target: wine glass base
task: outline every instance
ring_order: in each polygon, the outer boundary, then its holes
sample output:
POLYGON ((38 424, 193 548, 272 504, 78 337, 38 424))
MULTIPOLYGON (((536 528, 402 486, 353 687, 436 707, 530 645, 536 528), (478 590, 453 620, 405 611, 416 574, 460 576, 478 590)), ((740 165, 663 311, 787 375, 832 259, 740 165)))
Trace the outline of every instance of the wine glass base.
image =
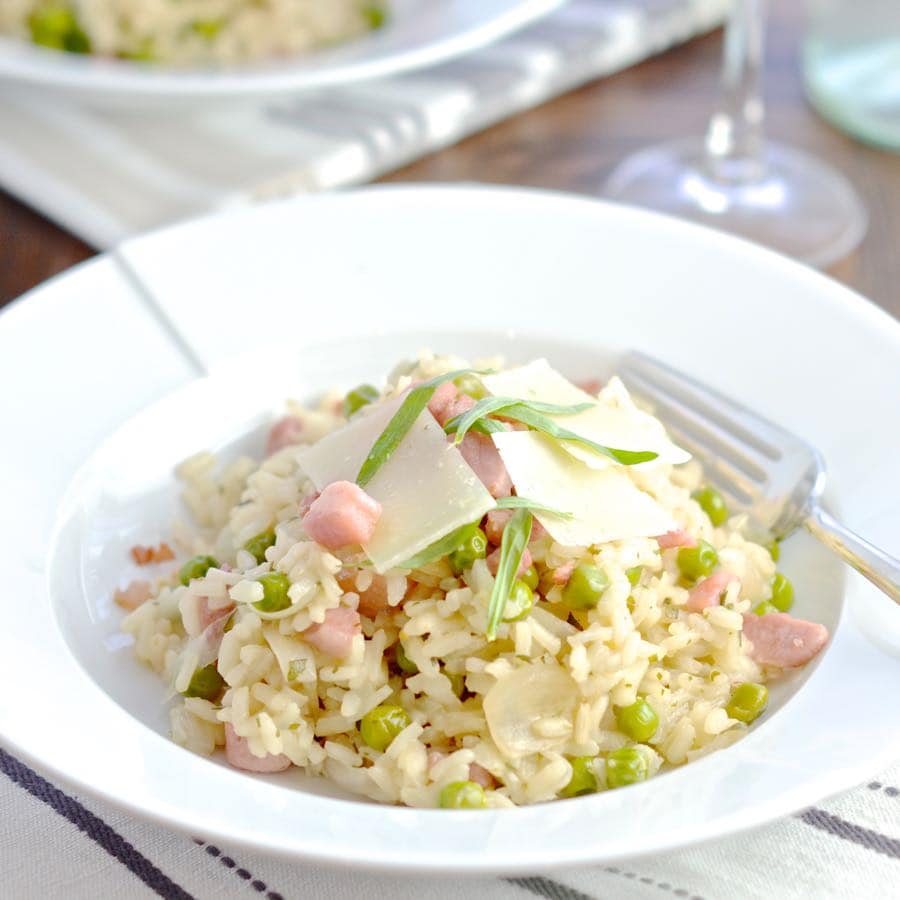
POLYGON ((760 166, 754 166, 752 171, 719 173, 715 178, 708 165, 702 140, 681 140, 654 146, 627 157, 612 173, 602 191, 606 197, 617 202, 645 207, 733 233, 823 269, 849 254, 861 242, 867 227, 867 213, 851 184, 837 170, 802 152, 773 143, 766 144, 760 166))

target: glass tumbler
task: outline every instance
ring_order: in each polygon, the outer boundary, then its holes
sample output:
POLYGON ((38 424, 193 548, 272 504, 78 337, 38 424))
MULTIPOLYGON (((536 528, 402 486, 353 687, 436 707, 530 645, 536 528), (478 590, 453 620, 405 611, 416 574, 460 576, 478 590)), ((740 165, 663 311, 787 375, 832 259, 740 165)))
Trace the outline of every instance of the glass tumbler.
POLYGON ((900 152, 900 0, 807 0, 809 25, 803 51, 804 73, 808 97, 824 118, 861 140, 900 152))

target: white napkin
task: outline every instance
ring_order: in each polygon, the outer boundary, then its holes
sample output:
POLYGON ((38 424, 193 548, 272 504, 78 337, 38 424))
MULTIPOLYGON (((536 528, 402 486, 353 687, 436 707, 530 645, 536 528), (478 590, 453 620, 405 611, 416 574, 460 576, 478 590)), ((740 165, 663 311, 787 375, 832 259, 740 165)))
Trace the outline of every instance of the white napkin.
POLYGON ((517 878, 410 877, 324 868, 281 860, 177 834, 161 826, 144 823, 107 805, 62 791, 8 753, 0 752, 0 896, 16 900, 51 897, 79 900, 162 897, 183 900, 195 898, 265 898, 269 900, 359 900, 453 900, 462 896, 487 900, 608 900, 667 900, 809 900, 813 898, 861 898, 883 900, 900 897, 900 764, 843 796, 756 831, 689 849, 609 865, 517 878))
POLYGON ((729 0, 573 0, 545 19, 492 46, 439 66, 398 77, 276 100, 260 106, 229 104, 181 115, 94 111, 42 98, 38 103, 5 86, 0 94, 0 185, 98 248, 106 248, 133 234, 226 205, 291 193, 329 189, 365 182, 551 97, 628 66, 721 23, 729 0))

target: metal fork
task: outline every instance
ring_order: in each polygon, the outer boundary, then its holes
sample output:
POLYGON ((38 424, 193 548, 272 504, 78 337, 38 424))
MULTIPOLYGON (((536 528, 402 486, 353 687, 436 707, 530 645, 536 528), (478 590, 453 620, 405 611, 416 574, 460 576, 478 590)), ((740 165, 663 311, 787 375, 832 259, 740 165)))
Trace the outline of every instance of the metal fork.
POLYGON ((730 501, 732 507, 749 513, 752 522, 780 540, 801 526, 900 605, 900 562, 839 523, 819 505, 826 478, 825 463, 817 450, 801 439, 693 379, 642 353, 632 352, 624 356, 617 371, 631 392, 651 405, 655 415, 663 421, 675 441, 695 455, 703 463, 706 475, 730 501))

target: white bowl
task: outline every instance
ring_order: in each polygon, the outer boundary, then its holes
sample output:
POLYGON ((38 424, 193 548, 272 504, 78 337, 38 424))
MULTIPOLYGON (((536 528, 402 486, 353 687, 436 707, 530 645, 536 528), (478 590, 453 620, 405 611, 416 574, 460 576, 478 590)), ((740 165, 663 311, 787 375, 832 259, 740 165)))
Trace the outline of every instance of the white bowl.
POLYGON ((0 523, 0 564, 6 574, 0 647, 0 741, 51 776, 144 816, 197 835, 274 853, 348 865, 414 870, 525 872, 652 853, 757 825, 852 786, 900 755, 900 697, 895 690, 900 652, 900 611, 802 534, 786 542, 782 566, 797 585, 799 615, 827 623, 833 639, 816 663, 778 686, 771 712, 737 745, 635 787, 531 808, 465 812, 387 808, 351 799, 294 771, 275 777, 251 777, 183 750, 167 739, 162 685, 133 660, 109 594, 127 572, 126 549, 161 538, 176 504, 171 466, 200 447, 259 449, 265 424, 284 398, 376 377, 397 359, 424 346, 476 355, 498 350, 515 359, 544 353, 573 376, 609 374, 621 347, 639 347, 713 384, 803 435, 822 450, 833 472, 827 500, 852 525, 896 554, 900 548, 900 475, 891 454, 900 441, 895 399, 900 378, 900 325, 837 283, 748 243, 647 213, 562 195, 520 190, 410 187, 377 189, 280 203, 196 221, 141 238, 40 288, 0 317, 0 414, 8 439, 0 443, 0 487, 7 512, 0 523))
POLYGON ((162 108, 213 100, 258 99, 288 92, 295 93, 389 75, 436 64, 485 45, 520 28, 559 6, 562 0, 393 0, 391 20, 381 29, 340 46, 280 60, 219 68, 210 67, 174 68, 58 52, 0 36, 0 83, 98 105, 132 109, 145 107, 162 108))

